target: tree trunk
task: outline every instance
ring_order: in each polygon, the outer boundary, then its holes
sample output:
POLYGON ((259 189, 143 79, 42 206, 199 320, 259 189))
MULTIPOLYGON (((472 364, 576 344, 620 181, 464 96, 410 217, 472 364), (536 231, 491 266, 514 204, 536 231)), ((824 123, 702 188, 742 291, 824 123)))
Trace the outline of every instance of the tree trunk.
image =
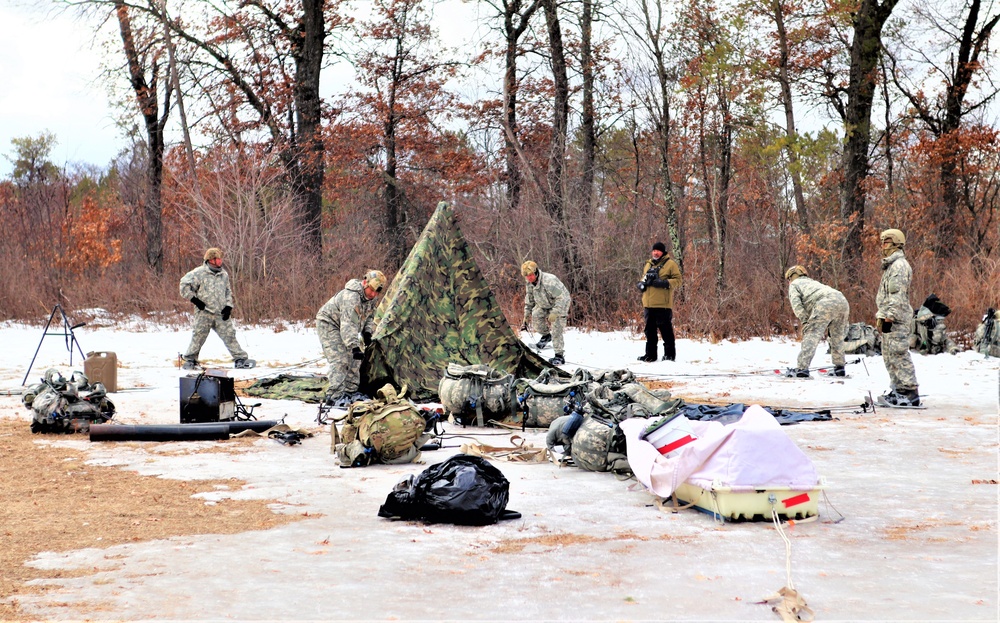
POLYGON ((325 171, 325 150, 321 133, 321 117, 320 76, 324 52, 324 41, 326 33, 324 19, 324 0, 302 0, 302 21, 293 34, 293 52, 296 68, 296 78, 294 95, 297 132, 293 137, 293 146, 298 164, 298 179, 293 181, 301 206, 307 242, 316 252, 322 249, 322 190, 325 171))
POLYGON ((582 0, 582 12, 580 17, 581 37, 581 69, 583 82, 581 131, 582 135, 582 159, 581 202, 584 221, 588 226, 593 213, 596 138, 594 100, 594 62, 592 48, 592 26, 594 15, 594 0, 582 0))
POLYGON ((158 67, 155 61, 150 69, 151 81, 147 82, 135 42, 127 5, 121 0, 115 0, 115 9, 129 71, 129 79, 144 121, 148 151, 146 196, 143 208, 147 263, 158 275, 163 273, 162 211, 163 152, 164 148, 163 130, 170 108, 169 103, 171 88, 168 84, 164 98, 163 116, 160 120, 156 86, 158 67))
POLYGON ((778 36, 779 54, 778 77, 781 95, 781 100, 785 115, 786 147, 786 152, 789 164, 789 173, 792 181, 794 201, 800 230, 807 235, 811 233, 809 214, 806 206, 802 187, 800 166, 798 156, 798 137, 795 122, 791 85, 788 69, 789 61, 789 44, 784 21, 784 11, 781 0, 774 0, 772 6, 778 36))
POLYGON ((876 67, 881 51, 881 30, 899 0, 863 0, 852 20, 854 33, 850 51, 850 66, 845 123, 846 141, 843 158, 843 177, 841 191, 841 217, 848 228, 843 251, 846 272, 850 281, 859 282, 861 263, 863 253, 862 236, 865 224, 866 182, 869 167, 868 154, 871 130, 871 114, 877 77, 876 67))
POLYGON ((517 148, 514 143, 518 134, 517 121, 517 108, 519 83, 517 76, 517 60, 520 54, 518 47, 520 39, 529 24, 529 20, 537 9, 539 0, 535 0, 521 12, 521 0, 504 1, 503 10, 505 49, 505 68, 503 88, 504 122, 510 132, 504 132, 506 171, 505 179, 508 210, 515 210, 520 206, 523 178, 517 148))
POLYGON ((947 257, 954 256, 958 251, 958 209, 963 197, 959 189, 963 155, 956 135, 961 126, 963 115, 963 104, 975 72, 980 66, 979 56, 982 49, 989 40, 993 30, 1000 19, 1000 14, 991 18, 976 32, 981 6, 981 0, 971 0, 959 43, 957 58, 945 98, 945 113, 938 141, 943 141, 942 160, 940 171, 943 207, 941 219, 942 226, 935 246, 938 254, 947 257))
POLYGON ((399 121, 396 110, 396 93, 401 79, 400 70, 402 41, 396 40, 397 48, 396 61, 391 71, 386 116, 383 122, 384 133, 383 138, 386 159, 384 189, 384 223, 389 245, 389 264, 393 269, 401 266, 406 254, 401 222, 402 206, 402 195, 397 177, 397 150, 396 131, 399 121))
POLYGON ((542 4, 545 14, 551 58, 551 66, 554 86, 552 135, 550 145, 544 203, 546 210, 556 223, 556 236, 557 252, 561 260, 564 273, 571 283, 571 289, 575 289, 577 271, 574 251, 570 242, 570 231, 564 205, 564 161, 567 137, 569 106, 569 82, 560 24, 556 10, 556 0, 543 0, 542 4))
MULTIPOLYGON (((683 274, 684 268, 684 247, 675 194, 671 179, 670 154, 671 140, 670 132, 672 123, 670 105, 671 101, 672 81, 666 60, 666 43, 662 40, 661 21, 665 11, 658 0, 651 7, 646 0, 640 0, 643 13, 643 28, 648 50, 655 67, 658 93, 651 98, 658 102, 658 109, 654 106, 650 111, 654 122, 660 161, 659 168, 663 190, 663 200, 671 246, 672 254, 683 274)), ((640 34, 637 28, 635 33, 640 34)))

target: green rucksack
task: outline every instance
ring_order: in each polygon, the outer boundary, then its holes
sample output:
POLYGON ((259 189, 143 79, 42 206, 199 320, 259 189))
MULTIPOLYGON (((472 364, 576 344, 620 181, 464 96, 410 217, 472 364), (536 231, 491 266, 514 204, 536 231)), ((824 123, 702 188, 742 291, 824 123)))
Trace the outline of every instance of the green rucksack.
POLYGON ((392 386, 387 384, 378 390, 376 399, 353 403, 349 408, 341 430, 338 434, 336 421, 331 425, 332 451, 336 452, 342 466, 361 466, 376 462, 392 464, 412 462, 419 453, 419 449, 426 440, 424 436, 426 422, 412 402, 404 398, 405 387, 398 394, 392 386))

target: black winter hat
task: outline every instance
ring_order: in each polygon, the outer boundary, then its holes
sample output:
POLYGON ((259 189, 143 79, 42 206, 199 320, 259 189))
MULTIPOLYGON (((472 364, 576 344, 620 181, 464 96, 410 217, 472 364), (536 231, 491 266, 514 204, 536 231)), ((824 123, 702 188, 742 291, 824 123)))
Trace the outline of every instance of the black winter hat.
POLYGON ((653 245, 652 250, 657 251, 657 250, 661 252, 662 253, 666 253, 666 248, 664 244, 664 243, 658 241, 653 245))

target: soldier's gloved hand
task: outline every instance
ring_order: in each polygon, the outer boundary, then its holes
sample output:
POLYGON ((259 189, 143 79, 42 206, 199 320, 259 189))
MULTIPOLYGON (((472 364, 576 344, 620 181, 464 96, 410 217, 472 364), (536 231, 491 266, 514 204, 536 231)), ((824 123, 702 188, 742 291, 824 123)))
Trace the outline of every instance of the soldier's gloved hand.
POLYGON ((895 321, 888 319, 883 319, 882 322, 881 329, 882 333, 887 333, 891 332, 892 327, 895 321))
POLYGON ((367 348, 371 344, 372 338, 372 333, 367 331, 363 331, 361 335, 362 335, 363 342, 367 348))
POLYGON ((223 321, 228 321, 231 315, 233 308, 227 305, 223 308, 221 312, 221 316, 223 321))
POLYGON ((196 296, 189 300, 200 310, 205 310, 206 304, 196 296))
POLYGON ((524 321, 521 326, 520 329, 522 331, 527 331, 528 329, 528 325, 527 321, 524 321))
POLYGON ((364 354, 360 348, 356 346, 352 350, 352 358, 359 361, 364 359, 364 354))

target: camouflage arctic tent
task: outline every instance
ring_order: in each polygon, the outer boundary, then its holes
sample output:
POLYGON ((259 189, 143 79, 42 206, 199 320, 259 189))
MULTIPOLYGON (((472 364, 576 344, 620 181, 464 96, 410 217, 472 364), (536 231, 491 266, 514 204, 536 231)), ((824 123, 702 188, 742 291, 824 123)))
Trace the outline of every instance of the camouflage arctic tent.
POLYGON ((438 386, 450 361, 461 365, 486 364, 499 371, 521 377, 534 377, 550 365, 523 344, 513 332, 475 261, 457 223, 451 206, 443 201, 438 206, 401 268, 388 288, 376 312, 376 329, 362 371, 362 390, 369 394, 386 382, 409 387, 408 396, 419 401, 436 400, 438 386))

